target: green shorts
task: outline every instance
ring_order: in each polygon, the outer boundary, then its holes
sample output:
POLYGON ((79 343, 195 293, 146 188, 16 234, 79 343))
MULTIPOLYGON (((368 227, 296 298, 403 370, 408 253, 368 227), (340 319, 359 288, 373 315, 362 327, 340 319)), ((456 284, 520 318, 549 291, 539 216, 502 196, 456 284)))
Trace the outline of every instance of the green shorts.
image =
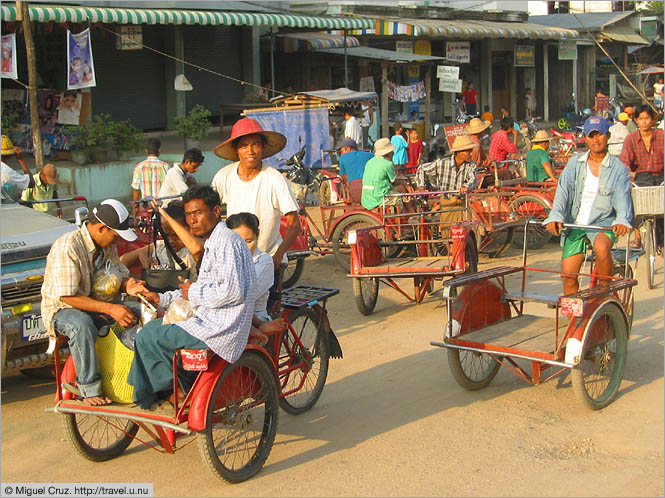
MULTIPOLYGON (((571 229, 566 232, 562 255, 562 260, 580 253, 584 253, 586 250, 586 242, 587 236, 592 246, 596 235, 598 235, 602 231, 594 230, 587 230, 576 228, 578 229, 571 229)), ((605 230, 601 233, 605 233, 610 239, 613 244, 616 240, 616 236, 612 230, 605 230)))

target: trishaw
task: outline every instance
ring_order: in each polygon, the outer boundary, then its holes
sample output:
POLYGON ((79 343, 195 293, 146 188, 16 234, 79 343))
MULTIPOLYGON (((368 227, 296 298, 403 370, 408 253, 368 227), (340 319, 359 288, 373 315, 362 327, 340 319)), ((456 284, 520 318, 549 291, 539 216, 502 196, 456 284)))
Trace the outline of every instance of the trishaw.
MULTIPOLYGON (((351 265, 349 277, 353 278, 353 289, 357 307, 362 314, 369 315, 374 311, 378 296, 379 282, 389 286, 417 305, 433 290, 434 281, 455 275, 477 271, 478 254, 476 238, 477 222, 469 221, 468 206, 441 208, 434 203, 433 210, 426 207, 415 213, 385 214, 383 224, 355 229, 348 233, 348 240, 351 245, 351 265), (385 235, 399 226, 404 230, 408 224, 409 235, 405 240, 395 240, 385 235), (401 288, 397 279, 413 279, 414 293, 413 298, 401 288), (461 212, 465 221, 441 221, 441 215, 448 212, 461 212), (408 248, 415 249, 416 255, 399 256, 408 248)), ((458 190, 442 192, 420 192, 405 194, 386 194, 382 209, 386 210, 386 198, 397 197, 416 199, 416 203, 422 206, 429 206, 426 198, 458 194, 458 190)))
POLYGON ((173 359, 173 388, 176 393, 179 385, 178 365, 197 374, 192 386, 181 404, 176 396, 172 404, 166 403, 152 410, 145 410, 130 402, 116 402, 104 383, 112 387, 119 381, 125 384, 131 361, 117 361, 113 371, 105 371, 102 363, 102 382, 105 394, 115 401, 112 405, 90 406, 76 397, 76 374, 72 358, 61 369, 59 360, 60 350, 68 339, 59 335, 55 352, 56 380, 57 390, 53 412, 62 414, 66 435, 78 454, 95 462, 105 461, 120 455, 134 439, 162 453, 172 453, 192 442, 193 438, 179 445, 183 439, 196 434, 203 460, 215 475, 234 484, 254 476, 263 466, 271 450, 277 430, 279 405, 288 413, 296 415, 311 409, 320 396, 325 385, 330 357, 341 357, 341 349, 329 325, 325 306, 328 298, 337 294, 339 290, 319 287, 299 286, 282 292, 282 315, 288 323, 286 330, 271 335, 266 346, 250 340, 239 360, 231 365, 208 350, 178 350, 173 359), (145 431, 147 438, 142 439, 137 436, 139 428, 145 431))
MULTIPOLYGON (((634 299, 632 289, 637 283, 633 278, 629 261, 638 256, 629 253, 627 241, 623 266, 617 265, 613 277, 607 277, 601 283, 591 263, 591 272, 575 274, 589 280, 589 286, 569 295, 544 294, 533 291, 534 284, 548 275, 556 275, 557 285, 562 272, 526 266, 526 244, 523 250, 522 266, 496 267, 473 274, 459 276, 444 282, 444 297, 447 303, 447 319, 443 341, 432 341, 431 345, 447 348, 449 366, 454 379, 467 390, 477 390, 488 385, 502 365, 534 386, 569 370, 576 396, 590 408, 596 410, 607 406, 614 398, 620 386, 626 357, 627 343, 631 328, 634 299), (538 303, 554 311, 545 316, 526 313, 525 303, 538 303), (522 359, 531 363, 531 372, 519 364, 522 359)), ((599 229, 604 227, 580 225, 563 225, 568 228, 599 229)))

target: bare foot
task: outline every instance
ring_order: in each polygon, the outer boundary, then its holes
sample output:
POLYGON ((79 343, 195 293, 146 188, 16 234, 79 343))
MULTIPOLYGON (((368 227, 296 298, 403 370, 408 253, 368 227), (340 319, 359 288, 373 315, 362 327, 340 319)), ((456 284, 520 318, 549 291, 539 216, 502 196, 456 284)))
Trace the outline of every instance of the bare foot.
MULTIPOLYGON (((182 389, 179 386, 177 393, 177 397, 178 405, 182 405, 184 401, 186 396, 182 389)), ((173 405, 175 405, 175 393, 172 393, 169 398, 168 401, 173 405)))
POLYGON ((96 406, 107 405, 111 404, 112 402, 108 397, 102 396, 93 396, 89 397, 83 398, 83 402, 88 405, 92 406, 96 406))

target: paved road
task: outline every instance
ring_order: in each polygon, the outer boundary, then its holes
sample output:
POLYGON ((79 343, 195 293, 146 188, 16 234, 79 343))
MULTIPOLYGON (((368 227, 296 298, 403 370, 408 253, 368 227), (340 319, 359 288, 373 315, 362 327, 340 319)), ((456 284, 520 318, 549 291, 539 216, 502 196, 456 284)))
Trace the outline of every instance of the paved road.
MULTIPOLYGON (((265 467, 253 480, 231 486, 213 477, 201 460, 196 440, 174 455, 163 455, 135 443, 119 458, 99 465, 79 458, 66 442, 59 416, 43 411, 53 403, 54 384, 17 376, 2 380, 2 482, 153 482, 156 496, 466 496, 663 496, 663 273, 659 268, 656 290, 648 291, 643 283, 638 286, 635 321, 629 344, 625 375, 618 398, 606 409, 594 413, 576 402, 568 374, 538 386, 531 386, 503 369, 488 388, 474 392, 463 391, 452 379, 444 351, 430 346, 429 341, 441 338, 445 311, 438 292, 419 306, 410 305, 390 289, 382 288, 375 314, 364 318, 355 308, 350 283, 329 256, 308 261, 303 283, 339 286, 343 291, 330 302, 330 318, 344 351, 344 360, 332 360, 327 384, 319 403, 309 412, 296 418, 280 412, 278 437, 265 467)), ((552 243, 533 257, 533 263, 551 268, 558 264, 559 247, 552 243)), ((498 261, 481 260, 481 268, 518 262, 517 250, 498 261)))

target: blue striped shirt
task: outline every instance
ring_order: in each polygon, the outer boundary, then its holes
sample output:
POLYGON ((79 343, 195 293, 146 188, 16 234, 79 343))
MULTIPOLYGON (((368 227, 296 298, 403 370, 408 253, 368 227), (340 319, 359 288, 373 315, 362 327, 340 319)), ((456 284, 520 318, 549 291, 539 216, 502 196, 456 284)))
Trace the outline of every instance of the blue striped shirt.
MULTIPOLYGON (((208 347, 225 360, 231 363, 238 359, 246 347, 253 314, 256 295, 256 278, 252 256, 244 240, 220 221, 204 245, 204 252, 197 281, 189 287, 188 298, 195 310, 195 316, 177 324, 192 336, 206 343, 208 347)), ((160 307, 166 308, 174 299, 182 297, 182 290, 178 290, 160 294, 160 307)))

